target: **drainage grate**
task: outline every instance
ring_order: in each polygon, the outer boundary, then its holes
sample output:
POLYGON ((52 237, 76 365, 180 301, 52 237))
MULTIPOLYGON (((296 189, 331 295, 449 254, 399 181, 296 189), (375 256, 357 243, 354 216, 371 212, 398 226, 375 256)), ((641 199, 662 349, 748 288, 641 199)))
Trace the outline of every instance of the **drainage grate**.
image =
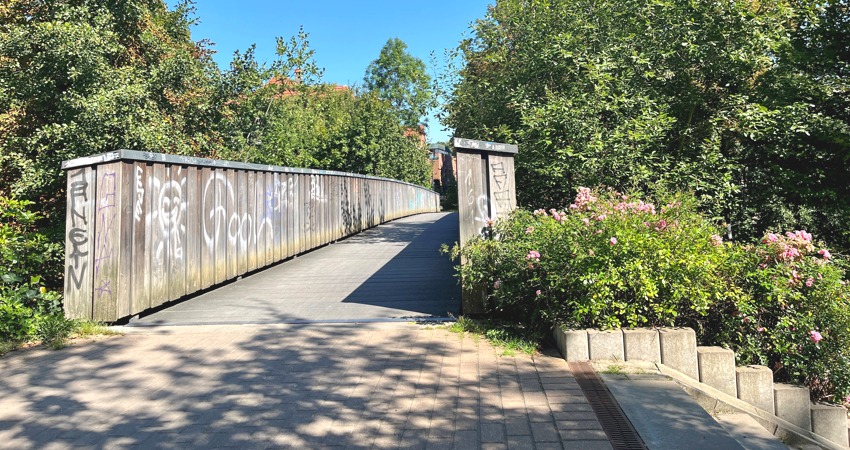
POLYGON ((588 362, 569 362, 569 366, 610 441, 614 449, 633 450, 646 450, 647 448, 611 394, 588 362))

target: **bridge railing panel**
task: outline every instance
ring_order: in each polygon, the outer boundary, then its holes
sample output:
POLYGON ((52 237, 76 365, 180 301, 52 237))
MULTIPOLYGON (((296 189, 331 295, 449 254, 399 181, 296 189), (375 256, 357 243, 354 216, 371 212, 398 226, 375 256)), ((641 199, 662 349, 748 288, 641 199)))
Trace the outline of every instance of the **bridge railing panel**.
POLYGON ((65 313, 69 317, 111 322, 154 308, 387 221, 414 214, 439 211, 439 195, 431 190, 399 181, 346 173, 250 164, 123 150, 63 162, 67 177, 65 313))

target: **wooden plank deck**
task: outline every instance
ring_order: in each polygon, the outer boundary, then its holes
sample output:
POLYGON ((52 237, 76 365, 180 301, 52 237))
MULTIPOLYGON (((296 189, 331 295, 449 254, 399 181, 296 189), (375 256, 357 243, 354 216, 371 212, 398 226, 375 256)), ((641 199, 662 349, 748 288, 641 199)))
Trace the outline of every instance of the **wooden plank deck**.
POLYGON ((458 238, 458 218, 456 213, 426 213, 393 221, 271 267, 206 293, 132 321, 131 325, 253 323, 287 323, 307 321, 336 321, 379 320, 409 318, 439 318, 460 313, 460 289, 454 276, 453 261, 438 252, 441 243, 453 244, 458 238))

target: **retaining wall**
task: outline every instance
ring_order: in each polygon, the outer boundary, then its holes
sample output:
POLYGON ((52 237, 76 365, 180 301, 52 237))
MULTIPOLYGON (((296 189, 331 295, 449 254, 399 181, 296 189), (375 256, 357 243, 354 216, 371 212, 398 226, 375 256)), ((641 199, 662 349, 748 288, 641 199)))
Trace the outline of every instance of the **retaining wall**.
POLYGON ((694 394, 688 387, 692 387, 704 395, 710 396, 712 401, 720 401, 754 417, 772 433, 793 442, 812 443, 822 448, 848 448, 847 410, 840 405, 811 404, 808 388, 773 382, 773 370, 763 366, 735 367, 735 352, 720 347, 698 346, 694 330, 687 328, 589 330, 555 327, 553 334, 559 350, 567 361, 597 360, 644 361, 658 363, 663 373, 675 376, 677 381, 687 383, 686 390, 694 394))
POLYGON ((439 211, 439 195, 431 190, 395 180, 347 173, 262 165, 125 150, 121 150, 63 162, 67 177, 65 313, 68 317, 110 322, 141 312, 385 222, 418 213, 439 211))

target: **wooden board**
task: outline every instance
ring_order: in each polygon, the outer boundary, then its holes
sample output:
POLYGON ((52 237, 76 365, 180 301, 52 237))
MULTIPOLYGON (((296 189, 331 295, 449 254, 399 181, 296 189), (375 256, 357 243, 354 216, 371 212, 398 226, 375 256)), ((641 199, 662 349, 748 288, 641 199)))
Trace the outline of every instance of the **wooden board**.
POLYGON ((136 161, 133 165, 131 181, 132 185, 132 204, 133 214, 131 239, 133 250, 132 256, 131 299, 130 314, 136 314, 150 307, 150 295, 149 290, 150 276, 149 237, 150 207, 150 195, 146 191, 151 165, 136 161))
POLYGON ((201 289, 201 272, 200 268, 202 236, 201 223, 201 186, 200 169, 196 167, 187 167, 186 199, 186 233, 185 237, 186 247, 185 255, 186 267, 186 294, 193 293, 201 289))
POLYGON ((126 317, 132 314, 131 294, 132 290, 132 266, 134 249, 132 240, 133 232, 133 191, 126 186, 132 183, 134 168, 132 162, 121 162, 118 168, 122 185, 119 189, 120 194, 118 199, 119 205, 118 216, 119 220, 117 237, 118 243, 118 264, 117 289, 115 297, 116 307, 116 315, 112 320, 116 320, 121 317, 126 317))
POLYGON ((215 248, 214 279, 216 284, 224 282, 227 278, 227 200, 229 191, 227 183, 226 169, 214 169, 215 200, 214 203, 214 223, 215 237, 214 242, 215 248))
POLYGON ((216 212, 215 207, 216 189, 215 174, 212 168, 205 167, 200 170, 201 186, 202 186, 201 195, 201 206, 200 210, 201 228, 201 256, 200 261, 201 283, 201 288, 205 289, 211 286, 215 283, 215 264, 216 212))
POLYGON ((92 291, 96 200, 95 196, 96 186, 96 171, 90 167, 69 170, 67 174, 67 195, 66 218, 64 307, 66 316, 70 318, 92 320, 92 291))
POLYGON ((282 259, 283 254, 281 233, 282 229, 281 225, 282 213, 281 191, 282 189, 281 174, 275 172, 272 176, 272 188, 270 201, 273 218, 273 224, 272 228, 273 234, 273 244, 272 261, 276 262, 282 259))
POLYGON ((117 317, 117 305, 120 247, 120 208, 121 164, 121 162, 101 165, 97 169, 96 192, 95 234, 93 294, 93 319, 97 321, 114 321, 117 317))
POLYGON ((232 169, 225 172, 225 182, 226 194, 223 199, 226 205, 224 209, 224 216, 222 220, 222 232, 220 238, 225 240, 226 255, 225 275, 225 279, 229 280, 235 278, 238 274, 238 245, 237 240, 233 238, 233 230, 234 220, 238 215, 239 208, 238 201, 239 197, 236 191, 237 183, 237 171, 232 169))
POLYGON ((256 177, 254 171, 247 171, 246 186, 246 222, 244 228, 245 232, 247 263, 247 268, 249 272, 257 269, 257 254, 256 231, 256 206, 255 202, 256 194, 256 177))
POLYGON ((237 260, 237 271, 238 275, 245 274, 248 270, 248 222, 247 203, 248 195, 247 190, 248 176, 246 170, 237 170, 237 181, 235 195, 238 207, 236 212, 236 216, 232 218, 228 225, 228 239, 235 239, 237 250, 236 254, 237 260))
POLYGON ((488 217, 487 204, 487 196, 485 191, 484 176, 482 169, 482 159, 480 154, 457 151, 458 175, 459 231, 461 245, 474 236, 479 235, 486 224, 484 220, 488 217))
POLYGON ((489 180, 488 186, 489 190, 489 207, 493 218, 506 218, 516 207, 515 177, 514 172, 514 160, 513 156, 503 156, 494 154, 490 154, 487 159, 489 180))
POLYGON ((169 238, 166 248, 169 264, 168 280, 169 290, 168 300, 175 300, 187 294, 186 283, 186 251, 187 204, 188 166, 172 165, 169 168, 170 176, 170 183, 164 191, 162 207, 167 208, 169 231, 169 238))
POLYGON ((275 225, 273 200, 274 194, 274 187, 272 174, 269 172, 264 172, 264 188, 262 197, 263 201, 263 227, 262 232, 265 243, 264 266, 270 265, 274 260, 274 249, 275 245, 274 236, 274 227, 275 225))

